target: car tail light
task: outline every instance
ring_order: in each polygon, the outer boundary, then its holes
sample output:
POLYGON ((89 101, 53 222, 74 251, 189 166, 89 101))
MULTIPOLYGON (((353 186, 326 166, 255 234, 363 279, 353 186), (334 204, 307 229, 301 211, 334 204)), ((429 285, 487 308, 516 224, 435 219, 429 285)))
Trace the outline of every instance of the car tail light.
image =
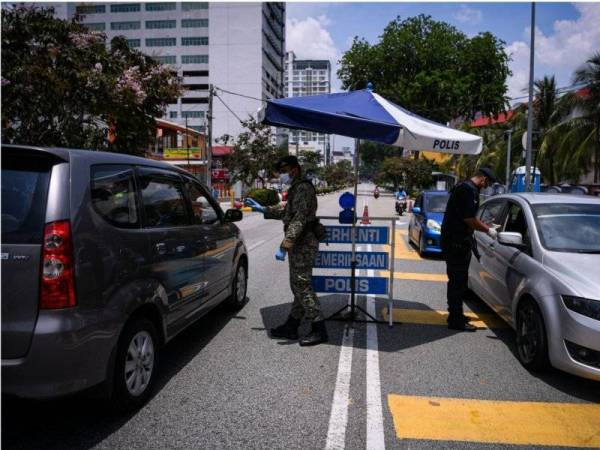
POLYGON ((74 284, 73 253, 71 231, 69 221, 58 221, 45 225, 42 255, 42 268, 40 298, 40 309, 56 309, 76 306, 76 301, 74 284))

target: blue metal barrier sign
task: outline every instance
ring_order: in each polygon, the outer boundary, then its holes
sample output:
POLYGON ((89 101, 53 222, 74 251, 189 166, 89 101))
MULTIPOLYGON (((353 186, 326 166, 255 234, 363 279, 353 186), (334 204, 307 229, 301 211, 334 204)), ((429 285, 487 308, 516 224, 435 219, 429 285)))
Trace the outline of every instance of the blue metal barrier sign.
MULTIPOLYGON (((313 267, 318 268, 351 268, 352 252, 348 251, 320 251, 317 255, 313 267)), ((387 252, 356 252, 357 269, 388 269, 389 260, 387 252)))
MULTIPOLYGON (((361 244, 388 244, 389 240, 389 227, 366 227, 356 227, 357 235, 356 243, 361 244)), ((345 244, 352 243, 352 227, 348 226, 325 226, 327 235, 326 241, 329 243, 343 243, 345 244)))
MULTIPOLYGON (((335 276, 313 276, 312 281, 313 287, 316 292, 331 293, 351 293, 351 277, 335 276)), ((355 277, 355 292, 358 294, 371 294, 386 295, 388 287, 388 278, 376 277, 372 278, 368 277, 355 277)))

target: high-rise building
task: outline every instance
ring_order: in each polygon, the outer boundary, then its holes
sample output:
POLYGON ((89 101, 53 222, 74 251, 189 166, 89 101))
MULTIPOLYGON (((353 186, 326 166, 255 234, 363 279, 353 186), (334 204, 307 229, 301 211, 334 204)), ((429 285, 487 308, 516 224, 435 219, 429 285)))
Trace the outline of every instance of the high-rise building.
POLYGON ((185 93, 176 103, 168 106, 164 119, 184 125, 186 121, 189 127, 201 132, 206 131, 210 84, 217 88, 213 104, 213 141, 226 134, 235 136, 242 131, 241 121, 256 113, 264 100, 283 96, 283 77, 285 57, 285 3, 266 2, 262 3, 176 2, 130 3, 61 3, 47 4, 54 7, 57 17, 68 19, 78 13, 83 15, 83 22, 91 29, 105 32, 108 41, 117 35, 125 36, 130 46, 154 57, 162 63, 171 65, 183 79, 185 93))
MULTIPOLYGON (((286 53, 285 90, 287 97, 295 97, 325 94, 331 92, 331 63, 327 60, 302 60, 296 59, 294 52, 291 51, 286 53)), ((300 150, 309 150, 322 152, 325 162, 327 162, 330 145, 330 135, 300 130, 290 130, 288 141, 291 153, 295 153, 300 150)))

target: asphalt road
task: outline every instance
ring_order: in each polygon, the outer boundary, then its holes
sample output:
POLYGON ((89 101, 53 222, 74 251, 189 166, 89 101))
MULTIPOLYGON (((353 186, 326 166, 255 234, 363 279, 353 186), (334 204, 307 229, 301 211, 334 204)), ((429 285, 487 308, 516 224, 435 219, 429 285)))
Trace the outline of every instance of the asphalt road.
MULTIPOLYGON (((4 399, 2 407, 2 444, 4 448, 208 449, 435 448, 507 448, 512 447, 531 448, 540 443, 553 448, 597 443, 599 434, 580 436, 582 423, 595 423, 599 416, 600 384, 553 370, 543 375, 529 373, 519 364, 514 353, 514 333, 504 325, 476 298, 467 307, 484 318, 484 328, 475 333, 453 333, 437 322, 445 308, 445 265, 438 257, 420 258, 407 243, 406 229, 409 217, 398 218, 394 315, 405 323, 393 326, 357 324, 352 328, 341 322, 327 322, 330 343, 305 349, 295 343, 269 339, 266 330, 286 319, 291 300, 286 263, 276 261, 273 256, 283 236, 280 222, 264 220, 259 213, 247 213, 240 225, 250 252, 249 303, 236 316, 217 309, 170 343, 163 351, 156 392, 150 402, 134 415, 116 416, 99 401, 82 396, 56 401, 40 402, 4 399), (573 411, 573 423, 563 423, 547 411, 573 411)), ((359 208, 366 202, 371 216, 393 215, 393 197, 385 195, 376 200, 370 195, 373 186, 360 186, 359 208)), ((386 299, 360 296, 359 305, 385 319, 386 299)), ((330 314, 346 304, 347 296, 322 294, 321 301, 324 314, 330 314)), ((339 211, 336 194, 319 198, 321 215, 336 215, 339 211)), ((321 270, 316 272, 343 275, 347 271, 321 270)), ((382 275, 365 271, 361 275, 382 275)))

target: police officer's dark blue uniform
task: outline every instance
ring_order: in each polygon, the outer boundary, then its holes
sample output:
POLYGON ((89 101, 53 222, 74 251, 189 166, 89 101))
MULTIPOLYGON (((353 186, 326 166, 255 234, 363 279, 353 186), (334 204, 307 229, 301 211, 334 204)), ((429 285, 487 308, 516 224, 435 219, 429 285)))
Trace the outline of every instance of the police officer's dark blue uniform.
POLYGON ((468 319, 463 315, 463 300, 468 290, 468 270, 471 257, 473 237, 473 231, 478 230, 488 233, 494 237, 497 231, 476 218, 476 214, 479 207, 479 190, 496 180, 491 169, 481 168, 475 177, 458 184, 451 192, 441 229, 441 243, 442 251, 447 267, 448 283, 447 290, 448 312, 448 328, 463 331, 475 331, 477 328, 468 323, 468 319))

